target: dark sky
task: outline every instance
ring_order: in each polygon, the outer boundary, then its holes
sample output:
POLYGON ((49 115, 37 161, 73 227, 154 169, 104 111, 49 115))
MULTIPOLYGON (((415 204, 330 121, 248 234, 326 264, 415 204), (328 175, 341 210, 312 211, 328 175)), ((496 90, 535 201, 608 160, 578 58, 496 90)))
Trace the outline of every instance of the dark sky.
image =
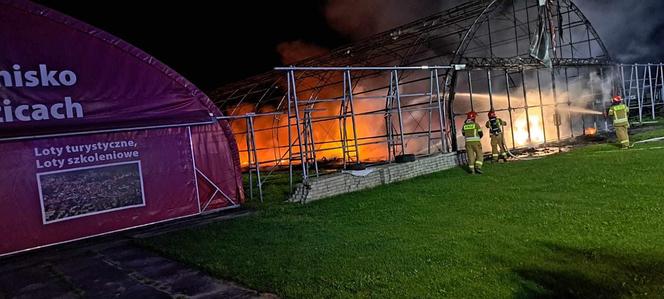
POLYGON ((324 1, 232 1, 233 5, 220 5, 221 1, 146 1, 106 0, 84 1, 38 0, 36 2, 86 22, 123 39, 154 56, 174 69, 204 90, 216 87, 223 83, 241 79, 266 71, 281 64, 276 47, 281 41, 302 40, 330 48, 349 42, 327 26, 323 15, 324 1))
MULTIPOLYGON (((334 48, 370 34, 379 32, 421 17, 435 13, 465 0, 326 0, 204 1, 200 0, 180 1, 154 1, 100 0, 90 1, 34 0, 40 3, 98 27, 131 43, 162 61, 183 75, 204 90, 209 90, 222 84, 245 78, 271 69, 275 66, 282 65, 276 46, 282 42, 299 40, 325 48, 334 48)), ((576 0, 575 2, 594 25, 612 55, 625 62, 660 62, 664 56, 664 13, 664 0, 576 0)))

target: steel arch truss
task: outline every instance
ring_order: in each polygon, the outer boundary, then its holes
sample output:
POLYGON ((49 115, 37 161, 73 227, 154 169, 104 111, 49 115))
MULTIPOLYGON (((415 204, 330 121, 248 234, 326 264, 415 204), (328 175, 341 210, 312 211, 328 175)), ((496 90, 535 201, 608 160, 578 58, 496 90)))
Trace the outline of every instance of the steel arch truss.
MULTIPOLYGON (((627 87, 620 88, 620 71, 627 73, 626 69, 615 65, 595 29, 571 0, 477 0, 466 3, 332 51, 327 54, 298 62, 297 66, 282 68, 221 87, 210 94, 215 102, 228 116, 238 139, 238 145, 246 144, 243 161, 250 170, 270 166, 271 170, 300 165, 305 178, 318 174, 320 164, 334 164, 346 167, 362 162, 392 161, 398 156, 406 154, 429 154, 463 149, 455 130, 466 111, 486 112, 492 109, 511 123, 507 133, 511 147, 533 146, 610 128, 602 114, 612 93, 628 91, 627 87)), ((659 78, 658 67, 651 78, 659 78)), ((654 107, 659 96, 651 96, 654 107)))

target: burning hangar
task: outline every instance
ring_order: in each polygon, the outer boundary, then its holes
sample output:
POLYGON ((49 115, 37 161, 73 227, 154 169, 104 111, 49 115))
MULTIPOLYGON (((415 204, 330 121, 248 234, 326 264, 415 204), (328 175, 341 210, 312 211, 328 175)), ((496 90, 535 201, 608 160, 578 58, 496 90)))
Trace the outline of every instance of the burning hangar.
POLYGON ((262 184, 259 172, 288 167, 292 176, 294 169, 302 172, 304 181, 319 173, 322 162, 348 168, 361 163, 394 162, 407 155, 421 156, 464 150, 459 128, 467 111, 479 112, 478 123, 485 123, 488 111, 495 110, 500 118, 508 121, 505 135, 507 144, 512 149, 557 143, 583 134, 610 130, 611 126, 604 115, 612 95, 620 94, 627 100, 639 122, 650 115, 653 119, 664 105, 662 94, 664 70, 661 64, 620 65, 615 62, 590 22, 571 0, 479 0, 471 1, 319 56, 224 86, 214 91, 211 97, 230 122, 239 144, 242 166, 259 173, 258 186, 262 184))

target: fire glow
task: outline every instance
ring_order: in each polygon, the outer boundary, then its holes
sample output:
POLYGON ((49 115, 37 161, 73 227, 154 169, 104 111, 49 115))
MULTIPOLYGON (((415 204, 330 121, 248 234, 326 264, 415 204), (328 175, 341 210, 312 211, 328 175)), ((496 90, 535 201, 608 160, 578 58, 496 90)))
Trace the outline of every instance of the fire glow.
MULTIPOLYGON (((545 143, 546 132, 557 132, 561 128, 557 128, 553 120, 553 115, 550 120, 549 118, 542 119, 540 106, 516 107, 508 105, 508 102, 525 104, 522 98, 518 97, 509 98, 503 95, 497 95, 479 94, 473 93, 472 97, 476 105, 481 102, 488 109, 490 100, 497 107, 505 107, 505 109, 496 109, 500 114, 501 110, 504 114, 502 118, 508 122, 504 135, 508 139, 513 137, 513 142, 515 147, 520 147, 545 143), (509 124, 508 112, 513 120, 513 125, 509 124), (529 111, 528 116, 525 112, 526 108, 529 111)), ((571 105, 566 102, 555 104, 556 102, 551 95, 542 95, 542 101, 543 105, 554 106, 558 113, 563 113, 567 115, 604 115, 601 112, 580 106, 589 104, 585 102, 593 97, 578 97, 586 100, 575 103, 571 105)), ((537 90, 528 90, 526 94, 528 99, 537 99, 536 103, 540 103, 540 95, 537 90)), ((456 97, 462 98, 465 101, 469 101, 471 95, 468 93, 455 93, 456 97)), ((569 118, 563 117, 560 126, 566 128, 570 126, 569 118)), ((568 94, 562 93, 559 98, 567 98, 568 94)))
MULTIPOLYGON (((383 114, 366 114, 369 112, 384 109, 384 102, 375 100, 356 100, 354 104, 356 114, 363 114, 356 117, 359 159, 364 162, 387 160, 387 146, 385 142, 385 120, 383 114)), ((322 161, 331 161, 342 159, 344 154, 341 141, 342 125, 338 118, 340 109, 340 102, 317 103, 311 114, 312 120, 312 128, 317 160, 322 161)), ((274 116, 259 116, 254 119, 255 138, 258 160, 265 166, 278 164, 287 166, 289 157, 288 152, 288 118, 285 114, 274 116)), ((238 119, 230 123, 241 151, 240 157, 243 168, 248 166, 248 158, 246 150, 246 135, 247 127, 244 119, 238 119)), ((352 122, 349 117, 346 121, 347 151, 354 151, 353 130, 352 122)), ((253 112, 254 106, 250 104, 245 104, 235 111, 235 116, 253 112)), ((297 139, 297 131, 294 119, 291 123, 291 133, 293 140, 297 139)), ((299 149, 296 142, 293 147, 293 155, 299 155, 299 149)), ((264 111, 272 111, 270 107, 266 107, 264 111)), ((349 158, 354 159, 356 155, 352 153, 349 158)))
POLYGON ((532 143, 538 144, 544 142, 544 130, 542 126, 542 122, 540 117, 535 115, 529 117, 529 125, 527 122, 525 114, 516 119, 514 122, 514 142, 516 146, 523 146, 532 143))
MULTIPOLYGON (((304 123, 304 115, 308 112, 311 118, 312 136, 317 160, 324 163, 340 164, 345 155, 349 163, 357 159, 354 151, 357 146, 360 162, 375 162, 388 160, 388 154, 385 105, 387 89, 377 89, 373 86, 384 86, 384 78, 376 78, 375 83, 370 80, 354 86, 353 92, 356 96, 354 101, 355 129, 349 115, 345 121, 345 133, 341 111, 340 86, 331 85, 320 89, 314 88, 320 85, 319 79, 311 77, 298 80, 298 92, 300 120, 300 131, 304 123), (341 140, 344 134, 347 140, 345 151, 341 140), (371 90, 370 94, 364 94, 364 90, 371 90), (316 99, 322 100, 313 104, 316 99)), ((480 121, 482 125, 486 119, 484 113, 493 106, 501 118, 508 122, 505 132, 506 141, 516 147, 533 146, 555 139, 573 135, 574 125, 572 120, 584 115, 602 115, 603 113, 589 108, 598 95, 588 93, 587 88, 572 88, 567 92, 558 93, 556 98, 550 93, 528 88, 526 94, 517 94, 511 97, 504 94, 489 95, 480 93, 472 93, 474 106, 482 115, 480 121), (564 116, 557 121, 553 118, 560 114, 564 116)), ((256 153, 262 166, 287 165, 290 156, 299 159, 298 131, 294 117, 289 124, 287 113, 280 107, 264 106, 257 110, 253 103, 244 103, 226 114, 238 116, 255 112, 254 123, 256 153), (289 155, 289 136, 292 151, 289 155), (275 115, 273 111, 283 111, 275 115)), ((405 138, 405 153, 425 154, 440 145, 440 139, 433 141, 430 149, 427 137, 427 112, 414 109, 403 109, 410 110, 404 117, 404 134, 420 135, 405 138)), ((238 119, 230 122, 240 148, 242 166, 249 166, 246 139, 247 128, 245 119, 238 119)), ((470 109, 470 93, 456 93, 457 102, 462 106, 457 113, 470 109)), ((403 107, 411 107, 428 103, 429 97, 415 96, 401 103, 403 107)), ((409 86, 409 92, 414 93, 427 88, 426 86, 409 86)), ((431 130, 438 131, 437 115, 433 115, 431 130)), ((341 74, 334 74, 330 82, 342 82, 341 74)), ((489 149, 489 138, 484 138, 483 144, 489 149)), ((392 111, 392 121, 396 122, 396 111, 392 111)))

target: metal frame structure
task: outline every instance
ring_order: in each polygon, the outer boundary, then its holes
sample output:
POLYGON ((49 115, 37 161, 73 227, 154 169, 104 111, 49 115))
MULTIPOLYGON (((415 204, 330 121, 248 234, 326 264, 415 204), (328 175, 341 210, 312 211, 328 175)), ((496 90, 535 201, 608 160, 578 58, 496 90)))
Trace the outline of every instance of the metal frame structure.
POLYGON ((661 65, 636 65, 631 67, 614 64, 595 29, 571 0, 474 0, 346 46, 331 51, 327 54, 298 62, 296 66, 276 68, 272 71, 221 87, 210 94, 214 101, 231 118, 231 125, 238 136, 246 135, 247 166, 258 173, 259 167, 269 168, 268 174, 288 166, 291 182, 297 165, 305 184, 308 178, 319 174, 323 160, 338 159, 337 164, 345 168, 363 162, 373 162, 376 155, 389 164, 404 153, 425 155, 462 149, 456 129, 463 114, 470 110, 481 112, 495 110, 510 122, 509 134, 512 148, 548 143, 584 134, 586 129, 609 130, 609 124, 602 114, 612 93, 622 91, 632 106, 635 98, 641 120, 645 108, 655 109, 664 98, 661 94, 664 71, 661 65), (533 54, 534 45, 543 36, 547 36, 549 62, 533 54), (525 118, 525 128, 520 131, 514 125, 525 118), (247 118, 255 122, 243 123, 232 118, 247 118), (380 147, 382 154, 367 150, 380 147), (592 111, 590 115, 573 111, 592 111), (524 143, 514 140, 525 137, 524 143))
MULTIPOLYGON (((301 165, 303 178, 309 177, 312 169, 317 177, 319 173, 318 160, 315 153, 324 154, 328 152, 341 150, 341 164, 344 168, 351 164, 360 164, 360 148, 372 145, 385 144, 386 157, 382 158, 390 163, 397 156, 406 154, 409 140, 426 138, 426 153, 431 154, 435 146, 437 152, 449 152, 449 130, 445 125, 447 118, 440 88, 438 74, 439 70, 450 70, 453 66, 428 66, 426 67, 285 67, 276 69, 286 72, 288 85, 287 101, 289 169, 292 177, 294 163, 301 165), (297 72, 322 72, 330 74, 340 73, 343 79, 341 94, 333 98, 315 97, 303 98, 299 97, 297 72), (352 79, 356 73, 361 73, 372 72, 372 77, 380 79, 384 73, 390 82, 376 81, 378 85, 387 84, 387 90, 380 88, 375 90, 355 91, 357 84, 352 79), (421 93, 407 93, 402 91, 402 79, 422 72, 426 73, 428 90, 421 93), (356 125, 359 118, 383 118, 385 124, 379 133, 368 136, 360 136, 356 125), (330 140, 316 142, 313 134, 314 124, 331 123, 339 123, 339 134, 330 140), (341 111, 337 113, 318 115, 313 114, 317 111, 326 111, 326 109, 313 109, 319 104, 338 103, 341 111), (405 119, 408 115, 411 121, 417 121, 412 114, 420 112, 424 115, 419 119, 426 121, 425 129, 419 121, 415 130, 405 130, 405 119), (379 101, 384 108, 366 110, 357 113, 356 100, 363 102, 379 101)), ((418 78, 417 82, 425 82, 418 78)))
POLYGON ((638 122, 643 124, 643 119, 649 115, 653 121, 659 115, 661 115, 664 108, 664 63, 652 64, 643 64, 619 65, 619 73, 622 83, 620 87, 625 101, 632 111, 637 111, 638 122))

